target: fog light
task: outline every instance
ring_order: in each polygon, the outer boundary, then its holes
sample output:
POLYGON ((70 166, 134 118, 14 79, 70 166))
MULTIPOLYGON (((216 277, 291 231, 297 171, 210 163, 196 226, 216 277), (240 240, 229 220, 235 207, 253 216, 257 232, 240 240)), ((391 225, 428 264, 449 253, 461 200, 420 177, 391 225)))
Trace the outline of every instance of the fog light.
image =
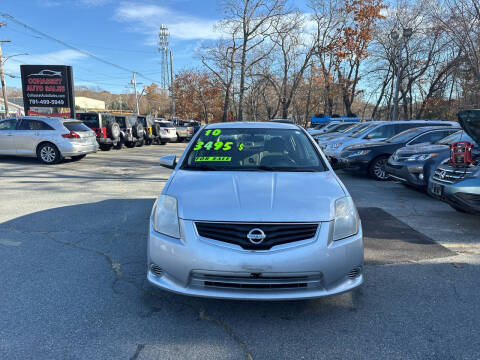
POLYGON ((424 180, 424 176, 423 173, 420 173, 418 177, 419 177, 420 180, 424 180))
POLYGON ((163 269, 157 265, 155 264, 151 264, 150 269, 150 270, 152 273, 154 275, 158 277, 162 276, 163 274, 163 269))

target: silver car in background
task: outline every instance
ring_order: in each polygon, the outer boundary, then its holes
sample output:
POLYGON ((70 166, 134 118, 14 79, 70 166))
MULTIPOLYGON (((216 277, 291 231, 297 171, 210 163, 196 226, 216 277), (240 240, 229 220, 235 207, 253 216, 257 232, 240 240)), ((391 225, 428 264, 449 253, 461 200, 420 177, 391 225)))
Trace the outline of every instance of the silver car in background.
POLYGON ((53 164, 57 163, 66 157, 70 157, 74 160, 79 160, 83 158, 88 154, 97 152, 98 148, 95 132, 78 120, 49 117, 40 117, 24 116, 26 117, 9 118, 0 121, 0 155, 8 155, 32 157, 37 157, 39 161, 45 164, 53 164))
POLYGON ((295 124, 270 123, 227 123, 207 125, 198 132, 177 163, 175 154, 162 157, 159 164, 174 170, 153 208, 149 225, 148 252, 148 281, 159 288, 187 295, 229 299, 270 300, 302 299, 334 295, 355 289, 363 283, 363 242, 361 225, 356 208, 348 192, 331 168, 317 145, 305 130, 295 124))

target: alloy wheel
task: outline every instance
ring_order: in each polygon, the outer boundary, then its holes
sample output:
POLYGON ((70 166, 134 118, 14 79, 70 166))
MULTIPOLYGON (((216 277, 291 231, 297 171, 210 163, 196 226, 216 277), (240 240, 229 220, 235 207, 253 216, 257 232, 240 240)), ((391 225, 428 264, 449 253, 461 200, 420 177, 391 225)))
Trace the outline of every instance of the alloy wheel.
POLYGON ((45 146, 41 149, 40 154, 40 155, 43 161, 47 163, 51 163, 55 161, 56 157, 56 152, 54 148, 50 146, 45 146))
POLYGON ((385 168, 387 161, 388 160, 384 158, 376 161, 374 165, 373 172, 376 178, 383 180, 387 179, 386 171, 385 168))

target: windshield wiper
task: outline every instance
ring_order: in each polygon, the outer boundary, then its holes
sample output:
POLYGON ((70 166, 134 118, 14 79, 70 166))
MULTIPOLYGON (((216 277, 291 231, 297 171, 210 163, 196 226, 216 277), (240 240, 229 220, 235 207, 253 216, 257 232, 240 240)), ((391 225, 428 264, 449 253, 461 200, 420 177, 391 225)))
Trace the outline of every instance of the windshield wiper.
POLYGON ((182 169, 187 170, 205 171, 216 171, 220 170, 218 168, 207 165, 203 165, 199 166, 187 166, 182 169))
POLYGON ((268 171, 276 172, 274 171, 285 172, 316 172, 317 170, 309 168, 300 168, 278 167, 274 167, 262 165, 263 166, 259 166, 255 169, 261 170, 268 171))

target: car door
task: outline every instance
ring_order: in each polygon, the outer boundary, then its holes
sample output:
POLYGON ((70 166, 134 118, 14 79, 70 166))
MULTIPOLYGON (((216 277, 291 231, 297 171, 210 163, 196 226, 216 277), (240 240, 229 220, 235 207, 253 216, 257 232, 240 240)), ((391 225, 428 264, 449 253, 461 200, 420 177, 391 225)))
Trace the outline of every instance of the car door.
POLYGON ((51 126, 40 120, 26 119, 22 119, 20 123, 17 128, 15 136, 15 143, 16 153, 20 155, 36 155, 36 148, 40 141, 44 139, 49 137, 48 131, 49 132, 55 131, 51 126))
POLYGON ((15 154, 14 136, 16 131, 16 127, 18 120, 16 119, 7 119, 0 122, 0 154, 7 155, 11 154, 15 154))

